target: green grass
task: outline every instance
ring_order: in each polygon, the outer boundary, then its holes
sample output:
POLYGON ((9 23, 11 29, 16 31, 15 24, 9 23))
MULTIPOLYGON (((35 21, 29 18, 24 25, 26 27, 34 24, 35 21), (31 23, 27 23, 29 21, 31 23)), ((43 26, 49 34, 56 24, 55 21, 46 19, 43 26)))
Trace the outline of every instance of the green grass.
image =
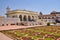
POLYGON ((51 32, 44 32, 47 34, 54 34, 51 32))
POLYGON ((13 33, 16 34, 14 35, 21 36, 21 33, 18 31, 17 31, 13 33))
POLYGON ((52 38, 45 38, 45 40, 55 40, 52 38))
POLYGON ((53 34, 56 36, 60 36, 60 33, 55 33, 57 34, 53 34))
POLYGON ((37 30, 40 32, 43 32, 43 30, 41 29, 37 30))

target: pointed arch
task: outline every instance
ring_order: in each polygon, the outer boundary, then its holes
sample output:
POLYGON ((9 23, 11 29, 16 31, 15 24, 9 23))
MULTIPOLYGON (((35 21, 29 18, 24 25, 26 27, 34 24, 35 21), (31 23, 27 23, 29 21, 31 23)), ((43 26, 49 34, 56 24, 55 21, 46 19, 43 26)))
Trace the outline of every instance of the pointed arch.
POLYGON ((31 21, 31 16, 28 16, 28 21, 31 21))
POLYGON ((26 21, 27 21, 27 19, 26 15, 24 15, 23 20, 26 21))
POLYGON ((22 21, 22 15, 19 15, 20 21, 22 21))

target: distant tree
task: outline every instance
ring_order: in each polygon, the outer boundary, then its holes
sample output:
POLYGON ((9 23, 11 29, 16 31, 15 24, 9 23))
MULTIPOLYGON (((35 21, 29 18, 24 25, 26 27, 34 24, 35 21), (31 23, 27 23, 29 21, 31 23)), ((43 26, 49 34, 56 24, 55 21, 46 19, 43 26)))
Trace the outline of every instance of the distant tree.
POLYGON ((43 15, 42 11, 41 13, 40 11, 40 15, 43 15))

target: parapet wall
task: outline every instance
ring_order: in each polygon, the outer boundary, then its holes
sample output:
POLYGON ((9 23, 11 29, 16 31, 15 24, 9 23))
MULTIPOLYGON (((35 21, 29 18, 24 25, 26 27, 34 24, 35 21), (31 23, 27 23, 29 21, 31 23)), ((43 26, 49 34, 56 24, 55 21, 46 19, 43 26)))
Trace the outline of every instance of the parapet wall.
POLYGON ((14 23, 16 23, 20 20, 17 18, 0 18, 0 27, 2 24, 4 25, 8 24, 7 25, 14 23))

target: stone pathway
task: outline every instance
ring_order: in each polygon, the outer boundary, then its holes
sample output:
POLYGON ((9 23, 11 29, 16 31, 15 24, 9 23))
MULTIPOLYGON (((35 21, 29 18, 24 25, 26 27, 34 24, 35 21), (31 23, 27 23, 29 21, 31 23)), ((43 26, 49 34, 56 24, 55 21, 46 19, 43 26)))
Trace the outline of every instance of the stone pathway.
POLYGON ((0 40, 14 40, 8 37, 2 33, 0 31, 0 40))
MULTIPOLYGON (((11 26, 0 26, 0 31, 5 30, 10 30, 15 29, 26 28, 33 27, 37 27, 35 26, 21 26, 13 25, 11 26)), ((42 25, 41 24, 41 26, 42 26, 42 25)))
POLYGON ((35 27, 33 26, 18 26, 15 25, 11 26, 0 26, 0 31, 4 30, 8 30, 17 29, 24 28, 35 27))

